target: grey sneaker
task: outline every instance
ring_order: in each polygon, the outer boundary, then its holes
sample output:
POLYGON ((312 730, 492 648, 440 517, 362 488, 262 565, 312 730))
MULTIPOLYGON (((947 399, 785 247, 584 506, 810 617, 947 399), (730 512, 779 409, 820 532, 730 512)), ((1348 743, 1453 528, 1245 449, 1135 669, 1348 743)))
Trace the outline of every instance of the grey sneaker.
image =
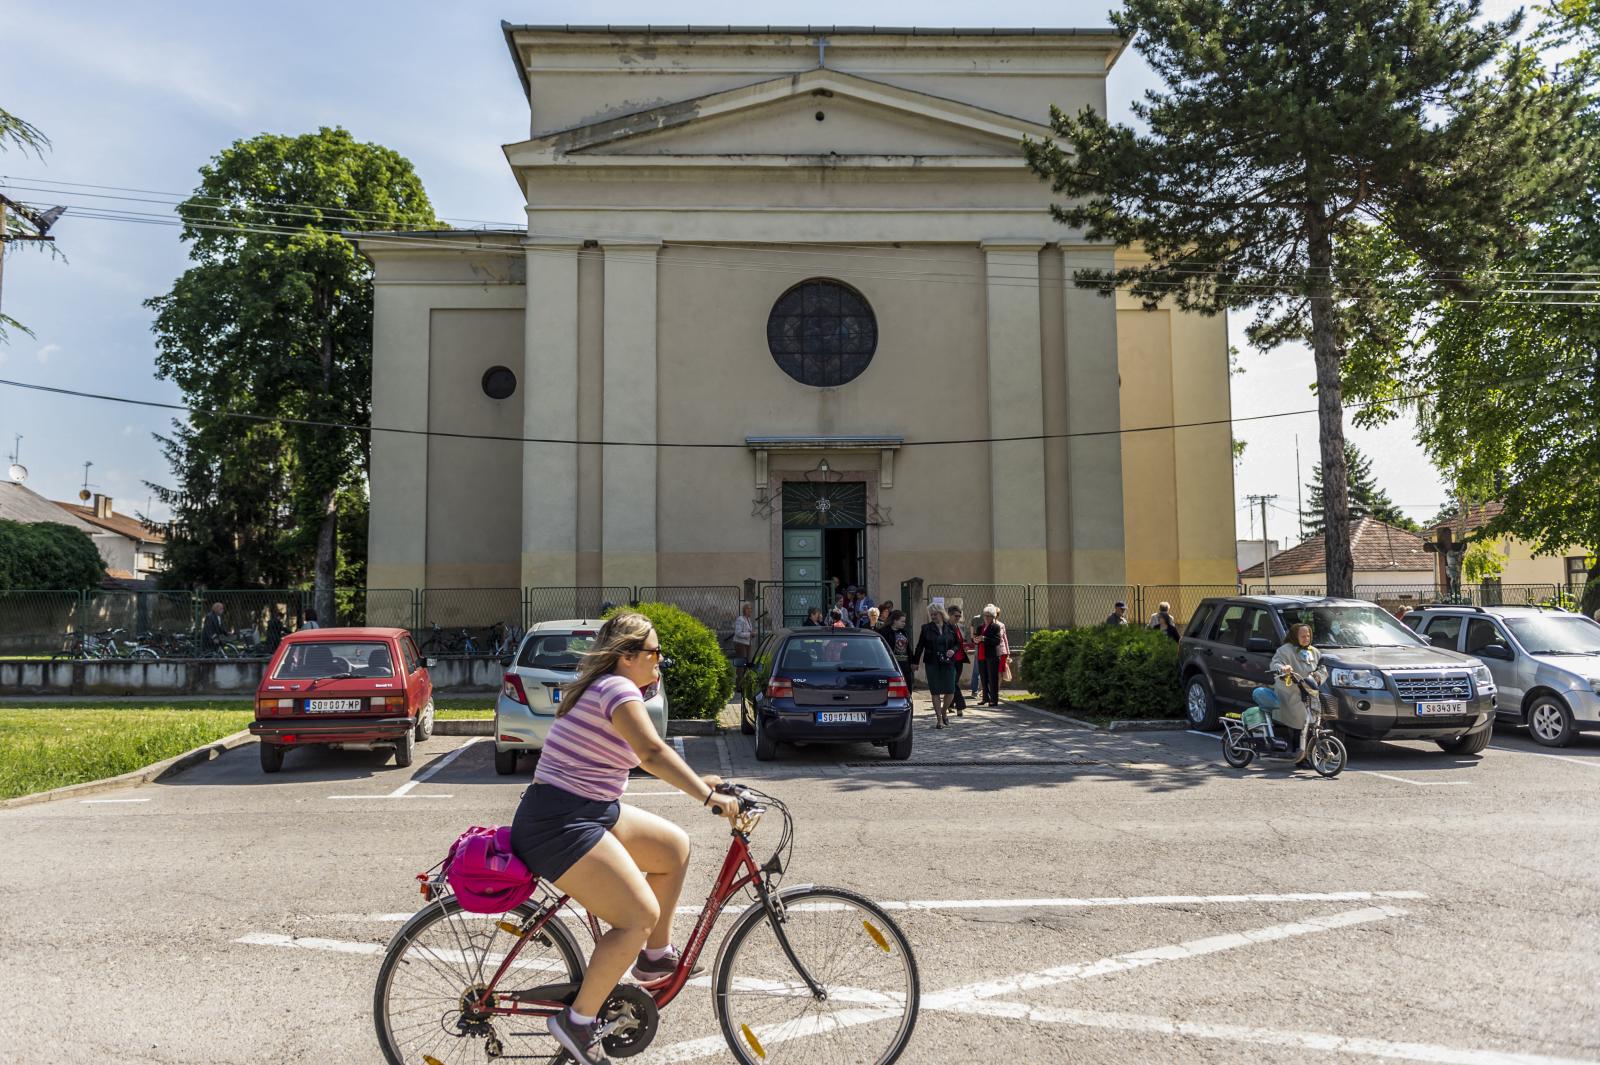
POLYGON ((571 1020, 569 1009, 547 1017, 547 1030, 571 1057, 582 1065, 612 1065, 595 1033, 599 1023, 588 1025, 578 1025, 571 1020))
MULTIPOLYGON (((676 972, 681 959, 680 951, 675 947, 669 947, 669 954, 658 960, 651 960, 644 951, 640 951, 630 975, 639 984, 647 987, 664 982, 676 972)), ((697 964, 691 973, 691 977, 703 973, 703 968, 697 964)))

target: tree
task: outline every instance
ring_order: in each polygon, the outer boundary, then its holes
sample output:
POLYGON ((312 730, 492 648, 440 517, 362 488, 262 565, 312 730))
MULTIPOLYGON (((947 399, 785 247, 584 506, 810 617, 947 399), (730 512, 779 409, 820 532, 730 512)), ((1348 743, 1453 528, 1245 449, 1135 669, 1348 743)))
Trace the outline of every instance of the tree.
POLYGON ((357 428, 370 422, 372 316, 371 267, 339 232, 441 227, 410 162, 388 148, 358 142, 343 129, 291 137, 266 134, 236 142, 202 168, 200 186, 178 209, 193 263, 167 294, 147 301, 156 313, 158 375, 175 381, 198 413, 163 441, 177 481, 174 487, 152 486, 176 514, 169 581, 215 587, 314 582, 316 607, 323 618, 335 617, 333 591, 337 580, 364 580, 364 568, 347 565, 351 543, 364 540, 370 438, 357 428))
MULTIPOLYGON (((1348 472, 1349 520, 1370 516, 1413 532, 1420 532, 1420 526, 1404 514, 1376 482, 1370 459, 1353 444, 1346 442, 1344 450, 1346 467, 1348 472)), ((1299 515, 1306 536, 1320 535, 1324 530, 1324 488, 1321 463, 1314 465, 1310 481, 1307 485, 1307 504, 1299 515)))
POLYGON ((80 529, 54 522, 26 523, 0 519, 0 591, 43 589, 80 590, 96 587, 105 574, 104 564, 91 538, 80 529))
MULTIPOLYGON (((1583 182, 1523 211, 1516 228, 1525 239, 1494 263, 1469 274, 1465 288, 1436 300, 1419 299, 1408 285, 1372 301, 1353 322, 1348 382, 1354 394, 1370 402, 1357 419, 1371 425, 1411 412, 1420 444, 1466 499, 1502 501, 1505 509, 1475 535, 1482 540, 1514 535, 1544 554, 1600 545, 1600 497, 1593 488, 1600 455, 1600 321, 1593 278, 1600 269, 1600 42, 1600 6, 1593 0, 1559 0, 1539 33, 1543 40, 1577 47, 1576 55, 1549 73, 1550 91, 1570 85, 1583 101, 1563 143, 1583 164, 1583 182)), ((1426 268, 1386 227, 1373 227, 1355 247, 1366 267, 1412 278, 1426 268)))
POLYGON ((1129 0, 1111 18, 1166 84, 1133 107, 1148 132, 1109 122, 1089 107, 1074 117, 1052 110, 1052 139, 1023 145, 1029 166, 1069 200, 1051 209, 1056 220, 1085 232, 1085 239, 1138 249, 1147 260, 1118 269, 1078 271, 1074 283, 1108 293, 1124 285, 1149 308, 1164 301, 1200 314, 1252 307, 1251 342, 1264 350, 1289 341, 1309 341, 1316 364, 1329 594, 1353 594, 1340 370, 1345 346, 1340 303, 1361 294, 1363 280, 1341 273, 1341 243, 1362 218, 1381 221, 1434 271, 1429 280, 1442 289, 1471 265, 1514 245, 1521 236, 1513 220, 1571 178, 1559 131, 1574 109, 1570 94, 1537 85, 1538 63, 1529 51, 1511 45, 1521 19, 1483 23, 1476 0, 1129 0))
MULTIPOLYGON (((50 142, 43 132, 22 118, 0 108, 0 151, 15 149, 41 157, 50 142)), ((16 213, 6 212, 6 236, 0 243, 0 266, 9 245, 20 242, 43 243, 37 215, 7 201, 7 206, 17 206, 16 213)), ((14 328, 30 337, 32 331, 15 319, 0 312, 0 342, 8 340, 8 328, 14 328)))

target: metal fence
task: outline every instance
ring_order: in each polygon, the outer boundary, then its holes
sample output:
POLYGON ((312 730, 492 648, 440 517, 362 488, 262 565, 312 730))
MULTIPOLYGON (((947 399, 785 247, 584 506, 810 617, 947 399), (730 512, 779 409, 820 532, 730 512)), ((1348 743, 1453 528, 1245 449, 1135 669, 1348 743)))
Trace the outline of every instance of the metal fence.
POLYGON ((78 592, 42 590, 19 590, 0 593, 0 653, 11 655, 42 655, 62 651, 73 633, 78 632, 77 619, 82 597, 78 592))
POLYGON ((1361 585, 1355 587, 1355 596, 1391 608, 1402 605, 1412 607, 1427 603, 1448 601, 1480 606, 1519 605, 1537 605, 1557 602, 1566 589, 1559 584, 1526 584, 1508 585, 1489 582, 1462 585, 1458 594, 1452 596, 1442 587, 1431 583, 1423 584, 1361 585))
MULTIPOLYGON (((1017 584, 977 584, 952 583, 927 585, 926 602, 941 598, 946 606, 960 605, 966 618, 979 618, 984 607, 992 604, 998 608, 1000 619, 1011 633, 1019 633, 1024 637, 1034 629, 1031 619, 1032 607, 1032 586, 1017 584)), ((926 617, 911 617, 909 628, 915 633, 926 617)))
POLYGON ((663 603, 677 607, 690 614, 717 634, 720 640, 725 641, 731 638, 734 619, 738 614, 742 591, 738 586, 641 586, 637 591, 637 601, 663 603))
POLYGON ((1193 612, 1204 599, 1214 597, 1223 597, 1240 594, 1236 584, 1207 584, 1203 585, 1152 585, 1140 586, 1137 613, 1134 620, 1141 622, 1157 610, 1161 602, 1167 602, 1176 623, 1181 627, 1187 624, 1193 612))
POLYGON ((524 628, 546 621, 599 618, 608 606, 621 606, 636 601, 633 588, 628 586, 583 586, 579 587, 531 587, 526 589, 523 599, 524 628))
MULTIPOLYGON (((1031 609, 1028 630, 1080 627, 1104 622, 1112 613, 1117 602, 1127 603, 1131 610, 1141 610, 1137 586, 1117 585, 1091 585, 1047 584, 1032 586, 1031 609)), ((1137 621, 1144 615, 1140 614, 1132 619, 1137 621)))

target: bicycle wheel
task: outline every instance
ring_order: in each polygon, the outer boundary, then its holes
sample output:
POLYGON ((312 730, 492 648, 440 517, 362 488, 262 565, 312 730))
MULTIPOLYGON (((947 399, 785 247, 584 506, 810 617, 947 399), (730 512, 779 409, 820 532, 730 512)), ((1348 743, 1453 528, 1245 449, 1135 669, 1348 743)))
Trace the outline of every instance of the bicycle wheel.
MULTIPOLYGON (((468 993, 487 984, 516 939, 499 925, 503 922, 518 924, 542 911, 543 900, 534 899, 503 916, 468 914, 452 896, 430 904, 407 921, 391 940, 379 969, 374 995, 374 1019, 380 1047, 390 1065, 411 1065, 428 1060, 445 1063, 485 1060, 486 1055, 545 1060, 561 1049, 548 1034, 543 1016, 472 1018, 463 1009, 468 993), (487 1053, 493 1043, 501 1048, 493 1055, 487 1053)), ((496 990, 512 991, 539 986, 581 981, 586 965, 570 930, 557 918, 525 945, 496 990)))
POLYGON ((901 929, 878 905, 857 893, 833 887, 808 887, 782 892, 785 934, 795 954, 827 996, 815 997, 789 960, 763 907, 751 906, 732 927, 718 957, 713 987, 713 1003, 726 1042, 743 1065, 771 1065, 795 1063, 887 1065, 899 1058, 910 1038, 918 1015, 920 988, 916 959, 901 929))
POLYGON ((1331 778, 1342 772, 1347 762, 1348 756, 1346 747, 1338 737, 1330 733, 1325 733, 1314 739, 1309 761, 1313 769, 1321 776, 1331 778))

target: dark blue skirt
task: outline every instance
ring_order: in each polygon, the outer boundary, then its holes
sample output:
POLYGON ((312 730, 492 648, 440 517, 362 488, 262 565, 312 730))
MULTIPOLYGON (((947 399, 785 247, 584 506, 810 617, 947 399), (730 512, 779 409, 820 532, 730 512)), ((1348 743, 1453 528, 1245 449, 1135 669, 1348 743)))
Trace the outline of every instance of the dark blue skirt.
POLYGON ((556 881, 595 846, 620 817, 620 803, 616 800, 603 801, 586 798, 549 784, 533 783, 525 790, 512 823, 512 849, 532 873, 548 882, 556 881))

